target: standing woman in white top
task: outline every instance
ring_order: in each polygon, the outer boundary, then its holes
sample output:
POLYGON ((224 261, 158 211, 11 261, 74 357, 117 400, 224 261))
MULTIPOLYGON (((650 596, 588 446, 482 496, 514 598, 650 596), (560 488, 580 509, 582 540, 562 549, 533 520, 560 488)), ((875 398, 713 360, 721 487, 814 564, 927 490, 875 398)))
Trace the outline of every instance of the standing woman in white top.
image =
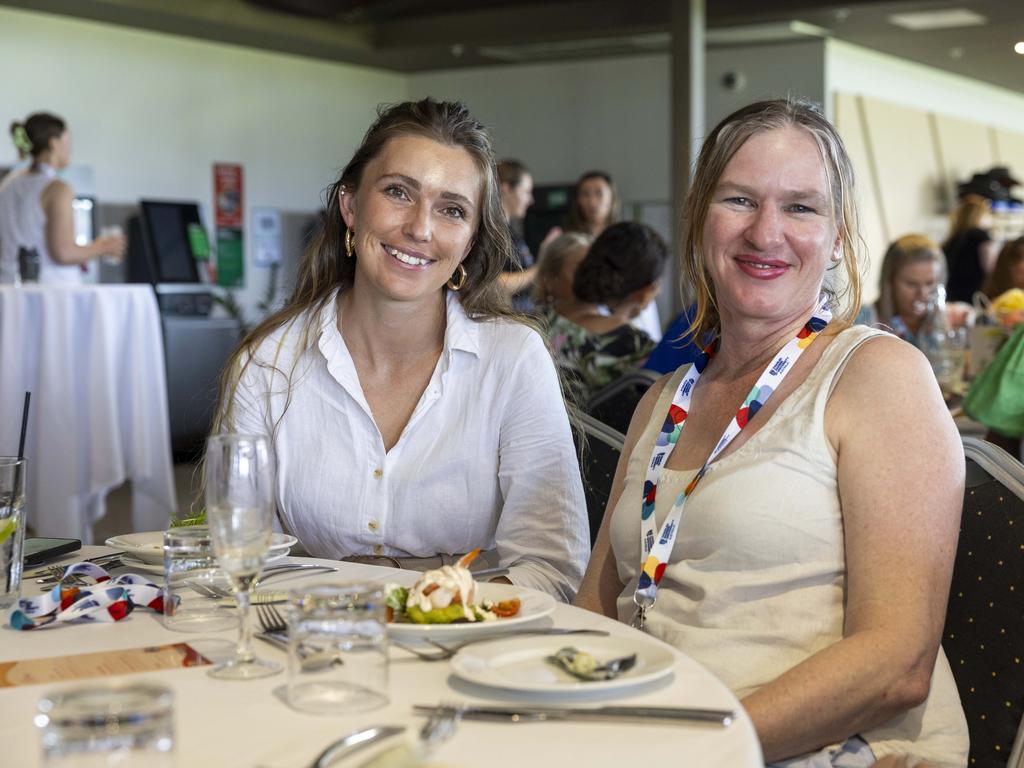
POLYGON ((940 644, 963 499, 965 466, 961 442, 927 361, 915 347, 886 333, 850 324, 859 306, 858 224, 851 164, 835 128, 811 104, 779 100, 750 104, 727 117, 709 134, 700 153, 685 210, 682 269, 698 296, 692 331, 696 339, 713 330, 716 339, 700 359, 661 379, 642 400, 632 419, 605 516, 577 604, 629 622, 689 653, 729 685, 753 720, 767 762, 790 766, 869 765, 877 758, 909 754, 943 765, 966 765, 967 729, 952 675, 940 644), (824 278, 835 267, 848 287, 845 304, 824 278))
POLYGON ((588 523, 578 465, 555 368, 541 335, 512 312, 498 279, 513 250, 501 207, 490 138, 462 104, 426 100, 399 104, 382 111, 328 194, 326 224, 306 253, 290 303, 252 331, 231 360, 224 376, 218 430, 270 434, 277 463, 279 521, 314 555, 425 569, 437 566, 479 546, 485 563, 508 567, 510 582, 542 589, 566 601, 573 598, 589 554, 588 523))
POLYGON ((34 113, 23 122, 13 122, 10 131, 20 158, 31 157, 31 165, 6 177, 0 185, 0 282, 16 282, 19 268, 18 253, 21 248, 33 249, 39 257, 39 282, 73 284, 81 283, 81 265, 103 256, 122 257, 126 241, 121 235, 100 237, 85 245, 75 244, 71 187, 57 177, 57 172, 69 165, 71 153, 71 136, 63 119, 49 113, 34 113))

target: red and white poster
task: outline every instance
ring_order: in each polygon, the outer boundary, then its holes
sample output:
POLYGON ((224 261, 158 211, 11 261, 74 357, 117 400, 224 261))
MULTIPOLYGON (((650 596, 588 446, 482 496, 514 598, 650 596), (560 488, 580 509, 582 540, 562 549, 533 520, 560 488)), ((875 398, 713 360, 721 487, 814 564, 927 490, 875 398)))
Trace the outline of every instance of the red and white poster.
POLYGON ((240 164, 216 163, 214 167, 214 184, 215 226, 219 228, 228 228, 241 229, 243 225, 243 169, 240 164))

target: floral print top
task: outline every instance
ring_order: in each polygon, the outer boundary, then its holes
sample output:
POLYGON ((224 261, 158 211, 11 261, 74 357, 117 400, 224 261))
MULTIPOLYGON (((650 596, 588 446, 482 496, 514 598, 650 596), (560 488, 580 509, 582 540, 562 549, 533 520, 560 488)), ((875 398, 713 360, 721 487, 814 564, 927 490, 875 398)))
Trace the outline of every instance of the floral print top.
POLYGON ((571 388, 573 397, 582 406, 604 387, 613 382, 629 371, 641 367, 656 345, 645 332, 627 324, 607 333, 595 334, 547 308, 541 315, 547 332, 549 346, 567 386, 571 388))

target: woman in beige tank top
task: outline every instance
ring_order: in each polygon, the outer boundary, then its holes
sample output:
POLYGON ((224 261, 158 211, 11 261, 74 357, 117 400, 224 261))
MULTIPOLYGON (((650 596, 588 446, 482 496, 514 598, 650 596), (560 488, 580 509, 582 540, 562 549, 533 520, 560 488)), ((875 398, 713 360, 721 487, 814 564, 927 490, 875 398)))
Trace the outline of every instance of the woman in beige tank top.
POLYGON ((656 602, 645 614, 644 630, 687 652, 731 686, 755 724, 767 762, 791 765, 861 765, 906 754, 944 765, 966 765, 967 729, 950 670, 939 647, 965 484, 962 446, 926 359, 909 344, 880 332, 849 325, 859 306, 858 229, 851 164, 836 130, 810 105, 779 100, 749 105, 723 120, 704 142, 684 214, 683 271, 698 295, 694 334, 717 331, 719 345, 694 385, 686 387, 689 366, 665 377, 652 388, 634 413, 605 518, 576 604, 628 622, 652 581, 658 581, 656 602), (663 569, 640 568, 659 548, 641 547, 641 501, 651 502, 648 470, 656 443, 665 444, 663 425, 673 402, 679 440, 657 473, 652 528, 667 542, 663 569), (844 272, 845 296, 829 296, 834 319, 794 356, 789 345, 816 313, 829 269, 844 272), (760 409, 746 410, 751 420, 715 459, 694 488, 691 484, 753 388, 782 371, 760 409), (670 518, 674 500, 690 485, 680 518, 670 518), (678 406, 686 391, 693 393, 681 417, 678 406))

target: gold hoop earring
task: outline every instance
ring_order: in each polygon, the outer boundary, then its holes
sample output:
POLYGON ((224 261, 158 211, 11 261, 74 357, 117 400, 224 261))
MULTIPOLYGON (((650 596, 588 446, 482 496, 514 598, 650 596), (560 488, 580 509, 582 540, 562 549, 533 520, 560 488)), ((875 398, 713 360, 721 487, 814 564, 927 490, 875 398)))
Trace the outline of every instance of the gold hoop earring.
POLYGON ((347 256, 351 259, 354 255, 354 241, 353 232, 350 228, 345 231, 344 244, 347 256))
POLYGON ((459 263, 455 272, 447 284, 450 289, 454 291, 459 291, 465 284, 467 277, 467 273, 462 263, 459 263), (455 282, 455 275, 458 275, 458 283, 455 282))

